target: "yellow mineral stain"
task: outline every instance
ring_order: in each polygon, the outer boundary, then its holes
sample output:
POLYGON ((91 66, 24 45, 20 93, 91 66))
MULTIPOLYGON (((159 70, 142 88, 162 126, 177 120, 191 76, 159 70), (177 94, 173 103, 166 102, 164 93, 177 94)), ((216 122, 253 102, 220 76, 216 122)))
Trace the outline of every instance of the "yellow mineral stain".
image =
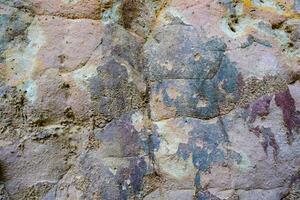
POLYGON ((155 18, 152 19, 150 25, 150 32, 152 32, 152 31, 156 25, 157 24, 157 20, 164 9, 167 7, 171 0, 162 0, 160 3, 158 8, 156 9, 155 14, 155 18))
POLYGON ((243 3, 245 7, 252 7, 252 3, 251 0, 244 0, 243 3))
POLYGON ((274 7, 266 6, 258 6, 253 4, 251 0, 243 0, 243 4, 245 8, 248 8, 257 10, 265 12, 274 13, 278 15, 286 17, 292 19, 300 19, 300 13, 295 12, 292 7, 292 5, 287 4, 285 1, 281 0, 275 0, 276 3, 282 7, 283 7, 283 12, 278 12, 274 7))

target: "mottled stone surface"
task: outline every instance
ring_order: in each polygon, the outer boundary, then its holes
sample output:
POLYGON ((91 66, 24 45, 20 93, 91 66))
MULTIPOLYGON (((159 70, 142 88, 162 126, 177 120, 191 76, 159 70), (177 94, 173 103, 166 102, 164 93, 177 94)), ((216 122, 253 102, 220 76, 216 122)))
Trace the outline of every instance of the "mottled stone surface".
POLYGON ((300 196, 300 0, 74 0, 0 0, 0 199, 81 200, 157 199, 176 200, 297 200, 300 196))

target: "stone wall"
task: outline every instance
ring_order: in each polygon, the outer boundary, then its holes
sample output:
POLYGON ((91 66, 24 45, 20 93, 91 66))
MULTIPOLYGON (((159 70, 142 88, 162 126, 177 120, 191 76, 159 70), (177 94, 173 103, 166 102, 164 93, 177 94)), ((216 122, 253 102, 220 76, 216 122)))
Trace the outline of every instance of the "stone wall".
POLYGON ((300 199, 300 0, 0 0, 0 199, 81 200, 155 199, 178 200, 293 200, 300 199))

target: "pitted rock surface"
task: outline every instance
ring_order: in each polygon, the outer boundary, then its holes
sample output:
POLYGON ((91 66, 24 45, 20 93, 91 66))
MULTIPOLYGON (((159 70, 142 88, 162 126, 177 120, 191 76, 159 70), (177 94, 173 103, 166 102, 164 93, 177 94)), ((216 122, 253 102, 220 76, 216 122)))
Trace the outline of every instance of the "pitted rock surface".
POLYGON ((300 0, 81 0, 0 0, 0 199, 81 200, 157 199, 174 200, 295 200, 300 198, 300 0))

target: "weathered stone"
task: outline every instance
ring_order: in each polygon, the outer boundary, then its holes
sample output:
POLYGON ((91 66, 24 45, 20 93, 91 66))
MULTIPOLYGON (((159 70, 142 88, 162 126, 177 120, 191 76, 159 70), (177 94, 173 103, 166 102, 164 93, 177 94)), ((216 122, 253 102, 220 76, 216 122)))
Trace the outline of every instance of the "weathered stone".
POLYGON ((261 200, 299 199, 300 145, 300 58, 300 14, 299 0, 197 0, 4 0, 0 1, 0 199, 83 200, 144 199, 217 200, 222 199, 261 200))
POLYGON ((36 15, 44 15, 59 16, 69 18, 80 18, 99 19, 101 10, 101 1, 93 0, 51 0, 42 1, 40 0, 1 0, 0 3, 14 7, 19 9, 23 9, 31 12, 36 15))

